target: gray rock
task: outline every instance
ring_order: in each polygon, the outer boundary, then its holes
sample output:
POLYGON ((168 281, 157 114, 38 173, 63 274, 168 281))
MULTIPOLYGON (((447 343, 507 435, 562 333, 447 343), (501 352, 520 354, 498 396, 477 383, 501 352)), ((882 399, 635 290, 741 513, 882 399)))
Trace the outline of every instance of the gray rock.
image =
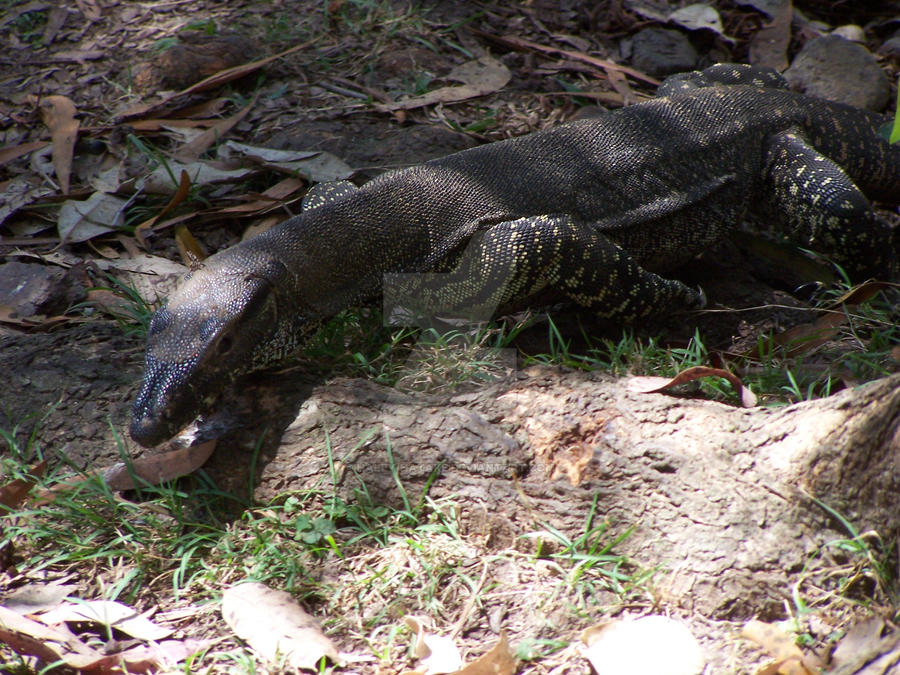
POLYGON ((47 265, 12 261, 0 265, 0 304, 11 308, 14 317, 22 319, 39 315, 52 315, 64 313, 72 303, 84 298, 85 292, 78 283, 73 272, 47 265))
POLYGON ((678 30, 650 27, 642 30, 635 34, 632 40, 632 49, 631 62, 634 67, 650 75, 657 76, 662 76, 694 69, 698 62, 698 54, 686 36, 678 30))
POLYGON ((884 73, 872 55, 863 46, 834 35, 828 35, 811 40, 804 47, 784 74, 793 89, 808 94, 879 112, 887 105, 889 94, 889 83, 884 73))
POLYGON ((878 50, 879 55, 889 58, 892 58, 900 60, 900 35, 897 35, 885 41, 878 50))

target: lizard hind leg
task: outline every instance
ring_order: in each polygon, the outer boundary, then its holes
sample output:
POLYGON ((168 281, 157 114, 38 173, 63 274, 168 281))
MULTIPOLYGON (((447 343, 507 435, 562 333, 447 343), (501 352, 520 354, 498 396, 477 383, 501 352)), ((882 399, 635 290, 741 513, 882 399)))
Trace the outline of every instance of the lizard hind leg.
POLYGON ((764 188, 769 198, 765 207, 792 241, 827 256, 845 270, 854 279, 889 275, 895 262, 895 235, 888 224, 880 218, 867 198, 840 166, 816 150, 798 131, 784 131, 769 139, 765 160, 764 188))
POLYGON ((627 322, 680 309, 701 307, 704 303, 703 294, 676 280, 667 279, 640 267, 627 252, 588 223, 581 223, 566 215, 528 217, 496 224, 473 238, 448 272, 390 275, 385 280, 385 317, 398 316, 398 306, 409 315, 455 316, 478 321, 489 319, 498 309, 550 291, 602 316, 627 322))

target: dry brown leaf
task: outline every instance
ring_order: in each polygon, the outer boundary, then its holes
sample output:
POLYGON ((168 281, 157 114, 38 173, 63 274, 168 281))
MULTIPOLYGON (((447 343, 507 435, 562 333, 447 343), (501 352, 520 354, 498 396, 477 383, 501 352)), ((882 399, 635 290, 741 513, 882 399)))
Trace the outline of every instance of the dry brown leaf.
MULTIPOLYGON (((112 491, 130 490, 147 485, 156 485, 189 474, 204 464, 215 448, 216 441, 212 440, 185 448, 138 458, 133 460, 128 464, 121 462, 90 472, 86 476, 59 482, 48 490, 41 491, 35 494, 35 502, 40 503, 51 501, 54 493, 74 488, 98 474, 112 491)), ((179 440, 175 439, 170 446, 179 440)))
POLYGON ((73 636, 70 632, 47 627, 43 624, 18 614, 0 605, 0 642, 4 643, 18 653, 27 656, 34 656, 48 663, 63 661, 74 668, 81 668, 101 658, 102 654, 90 648, 73 636))
POLYGON ((95 265, 102 271, 111 273, 124 284, 135 289, 143 301, 155 307, 164 298, 171 295, 188 269, 184 266, 167 258, 140 253, 130 258, 121 258, 114 260, 96 260, 95 265))
POLYGON ((251 73, 263 66, 273 61, 295 52, 309 47, 321 38, 316 38, 290 48, 272 56, 221 71, 181 91, 168 95, 158 102, 151 104, 143 104, 129 109, 116 116, 119 121, 143 116, 155 111, 163 110, 175 99, 211 89, 222 85, 251 73))
POLYGON ((843 308, 856 306, 869 300, 882 290, 897 286, 888 282, 868 281, 852 288, 831 304, 829 309, 813 322, 798 325, 784 331, 774 337, 774 342, 785 348, 789 356, 797 356, 828 342, 838 335, 840 327, 848 322, 848 318, 843 308))
POLYGON ((819 317, 813 322, 796 325, 774 336, 773 341, 778 345, 784 348, 789 356, 798 356, 826 343, 833 339, 839 332, 840 326, 847 322, 847 316, 842 312, 836 312, 830 311, 819 317))
POLYGON ((509 646, 505 633, 501 631, 500 639, 492 649, 470 664, 464 667, 453 675, 513 675, 516 671, 517 661, 509 646))
POLYGON ((57 220, 57 227, 61 243, 76 243, 85 241, 114 231, 124 223, 124 212, 130 202, 108 193, 99 191, 93 193, 88 199, 80 201, 69 199, 65 201, 60 209, 57 220))
POLYGON ((178 116, 179 120, 169 120, 170 124, 173 121, 182 121, 189 122, 204 120, 209 124, 208 118, 212 118, 218 116, 231 100, 225 97, 217 97, 182 109, 178 111, 178 116))
POLYGON ((879 617, 874 617, 866 621, 861 622, 851 627, 837 645, 832 654, 832 666, 836 668, 850 662, 854 656, 867 652, 880 643, 885 624, 884 620, 879 617))
POLYGON ((322 632, 315 619, 305 612, 288 592, 272 589, 261 583, 251 582, 234 585, 224 591, 222 601, 222 614, 227 624, 261 656, 271 662, 276 663, 281 659, 292 668, 316 670, 322 658, 326 657, 335 663, 339 662, 337 650, 332 642, 322 632))
POLYGON ((217 153, 220 158, 232 159, 237 155, 244 159, 269 169, 278 169, 305 178, 311 182, 328 182, 348 178, 354 173, 353 169, 341 159, 329 153, 321 151, 281 150, 249 145, 232 141, 228 141, 218 147, 217 153))
MULTIPOLYGON (((0 487, 0 504, 11 510, 18 508, 25 500, 35 483, 35 480, 15 479, 0 487)), ((43 476, 47 466, 46 459, 30 467, 29 474, 36 477, 43 476)))
POLYGON ((744 625, 741 631, 742 636, 755 642, 766 650, 769 655, 779 660, 787 660, 793 658, 802 659, 804 654, 791 635, 777 624, 767 623, 757 620, 751 620, 744 625))
POLYGON ((159 454, 145 456, 132 460, 130 469, 125 463, 117 463, 99 471, 107 485, 114 491, 133 489, 147 483, 157 485, 191 473, 203 465, 211 455, 216 446, 216 441, 212 440, 195 445, 159 454))
POLYGON ((179 182, 178 188, 164 208, 157 214, 149 219, 139 224, 135 229, 135 236, 143 247, 147 248, 147 243, 145 237, 147 231, 152 229, 159 219, 168 212, 186 199, 189 193, 191 184, 190 178, 186 170, 182 169, 179 182))
POLYGON ((63 194, 69 194, 71 168, 75 143, 77 139, 79 124, 75 117, 77 111, 74 103, 68 97, 57 95, 43 97, 40 102, 40 108, 43 121, 51 133, 53 148, 52 154, 54 169, 63 194))
POLYGON ((115 292, 104 288, 94 288, 87 291, 87 302, 98 310, 111 317, 116 318, 128 319, 131 310, 133 306, 132 302, 115 292))
POLYGON ((93 665, 91 670, 95 672, 122 673, 120 664, 124 664, 128 673, 147 673, 157 672, 161 668, 167 672, 174 672, 178 670, 175 666, 189 657, 205 649, 210 645, 210 641, 189 639, 187 640, 165 640, 131 648, 125 651, 111 654, 105 657, 105 661, 93 665))
POLYGON ((535 51, 550 55, 556 55, 585 63, 601 69, 606 72, 615 71, 628 75, 636 79, 655 85, 659 85, 660 81, 634 69, 603 59, 591 56, 582 52, 562 49, 531 42, 513 35, 507 35, 501 36, 476 29, 470 27, 469 31, 475 35, 520 51, 535 51))
POLYGON ((76 0, 77 5, 82 14, 91 21, 95 21, 101 18, 102 14, 101 6, 97 0, 76 0))
POLYGON ((462 659, 457 646, 451 638, 432 634, 425 629, 431 623, 424 617, 408 616, 404 618, 404 622, 415 634, 413 653, 421 662, 419 670, 427 675, 443 675, 459 671, 463 665, 462 659))
POLYGON ((276 215, 269 215, 251 224, 243 233, 241 237, 242 241, 270 229, 284 220, 283 217, 276 215))
POLYGON ((467 62, 453 69, 446 79, 462 82, 462 85, 442 87, 419 96, 412 97, 388 104, 374 104, 375 109, 385 113, 400 110, 408 110, 438 103, 453 103, 485 95, 502 89, 510 80, 511 74, 504 64, 490 57, 485 56, 477 60, 467 62))
POLYGON ((51 610, 38 615, 37 619, 49 627, 68 622, 77 623, 86 622, 111 627, 129 636, 145 641, 157 641, 169 637, 174 631, 156 624, 132 608, 113 600, 79 600, 75 602, 67 602, 51 610))
POLYGON ((173 159, 169 163, 168 168, 160 166, 144 179, 144 191, 153 194, 173 194, 180 188, 173 180, 173 176, 180 176, 181 172, 186 171, 193 185, 206 185, 222 183, 232 183, 242 180, 255 172, 260 171, 257 167, 225 168, 222 162, 208 161, 201 161, 185 164, 173 159))
POLYGON ((111 673, 155 671, 160 665, 172 666, 206 647, 209 643, 193 640, 179 641, 167 640, 133 648, 123 652, 104 653, 90 648, 71 633, 64 625, 58 628, 52 628, 0 606, 0 640, 21 655, 37 657, 47 663, 59 662, 79 672, 111 673))
POLYGON ((56 327, 64 323, 77 323, 89 321, 90 317, 79 317, 60 315, 48 316, 36 315, 25 317, 19 317, 15 309, 7 305, 0 305, 0 323, 7 323, 23 329, 33 329, 48 330, 56 327))
POLYGON ((844 305, 855 306, 864 303, 876 295, 880 291, 898 287, 898 285, 890 282, 874 281, 868 281, 857 285, 850 289, 830 305, 833 310, 844 305))
POLYGON ((745 387, 740 379, 732 373, 724 369, 701 366, 694 366, 686 369, 671 379, 652 377, 639 377, 631 378, 630 384, 635 390, 643 384, 652 384, 653 388, 640 390, 644 393, 660 393, 672 387, 705 377, 717 377, 727 379, 732 386, 740 395, 743 407, 753 407, 757 405, 757 398, 749 388, 745 387))
POLYGON ((191 119, 154 119, 137 120, 130 122, 128 126, 137 131, 156 131, 167 128, 209 128, 214 122, 204 119, 197 120, 191 119))
POLYGON ((652 615, 633 619, 617 619, 586 629, 580 637, 585 646, 582 651, 598 675, 619 675, 623 673, 646 673, 654 675, 699 675, 704 669, 705 661, 697 640, 684 624, 664 616, 652 615))
POLYGON ((51 610, 57 607, 76 590, 76 586, 72 584, 58 583, 29 583, 6 594, 3 600, 3 606, 23 616, 31 615, 51 610))
POLYGON ((174 156, 184 161, 190 162, 195 160, 209 148, 223 137, 250 112, 259 97, 257 93, 246 106, 231 117, 218 121, 194 139, 178 149, 174 156))
POLYGON ((47 16, 47 20, 42 37, 42 44, 49 45, 53 43, 57 34, 64 24, 69 15, 69 9, 63 5, 59 4, 51 8, 47 16))
MULTIPOLYGON (((54 193, 53 189, 43 184, 38 184, 33 177, 27 178, 23 176, 19 176, 12 180, 5 181, 0 189, 0 224, 4 223, 10 216, 26 206, 54 193)), ((31 235, 49 228, 43 223, 38 223, 36 229, 21 230, 13 227, 14 223, 10 223, 7 227, 15 234, 24 235, 31 235)), ((4 237, 4 245, 11 245, 11 237, 4 237)), ((27 237, 25 241, 29 243, 33 242, 32 237, 27 237)))
POLYGON ((226 213, 236 213, 248 215, 253 214, 262 214, 283 205, 286 198, 303 188, 305 183, 302 179, 291 177, 283 180, 263 192, 258 198, 243 204, 223 208, 219 212, 226 213))
POLYGON ((727 42, 734 42, 733 38, 726 36, 724 30, 719 12, 709 4, 698 2, 670 11, 667 16, 668 22, 676 24, 692 31, 699 30, 710 30, 714 32, 727 42))
POLYGON ((621 98, 621 105, 628 105, 634 102, 636 97, 635 93, 629 85, 626 77, 621 71, 609 70, 607 74, 608 81, 615 91, 621 98))
POLYGON ((0 148, 0 166, 17 158, 44 147, 49 143, 46 141, 32 141, 34 142, 25 143, 17 145, 0 148))
POLYGON ((175 231, 175 240, 182 260, 186 266, 191 267, 197 262, 205 259, 209 255, 203 246, 192 234, 186 225, 177 225, 175 231))

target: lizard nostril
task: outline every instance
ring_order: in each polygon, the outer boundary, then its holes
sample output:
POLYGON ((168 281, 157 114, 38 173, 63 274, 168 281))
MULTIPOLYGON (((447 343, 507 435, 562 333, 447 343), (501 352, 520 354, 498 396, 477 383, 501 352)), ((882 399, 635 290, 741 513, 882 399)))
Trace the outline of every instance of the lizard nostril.
POLYGON ((226 336, 219 341, 218 345, 217 350, 220 355, 224 355, 229 353, 233 347, 234 343, 232 337, 226 336))

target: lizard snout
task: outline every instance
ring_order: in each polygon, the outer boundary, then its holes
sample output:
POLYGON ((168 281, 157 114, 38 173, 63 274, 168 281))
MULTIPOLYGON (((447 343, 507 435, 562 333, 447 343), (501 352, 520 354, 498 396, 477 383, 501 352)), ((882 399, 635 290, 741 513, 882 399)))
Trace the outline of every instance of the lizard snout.
POLYGON ((171 438, 190 422, 197 413, 199 402, 192 388, 175 386, 180 380, 180 373, 193 367, 190 363, 178 364, 165 363, 148 354, 145 363, 145 373, 140 390, 132 406, 132 419, 129 430, 131 437, 142 446, 151 447, 159 444, 171 438))

